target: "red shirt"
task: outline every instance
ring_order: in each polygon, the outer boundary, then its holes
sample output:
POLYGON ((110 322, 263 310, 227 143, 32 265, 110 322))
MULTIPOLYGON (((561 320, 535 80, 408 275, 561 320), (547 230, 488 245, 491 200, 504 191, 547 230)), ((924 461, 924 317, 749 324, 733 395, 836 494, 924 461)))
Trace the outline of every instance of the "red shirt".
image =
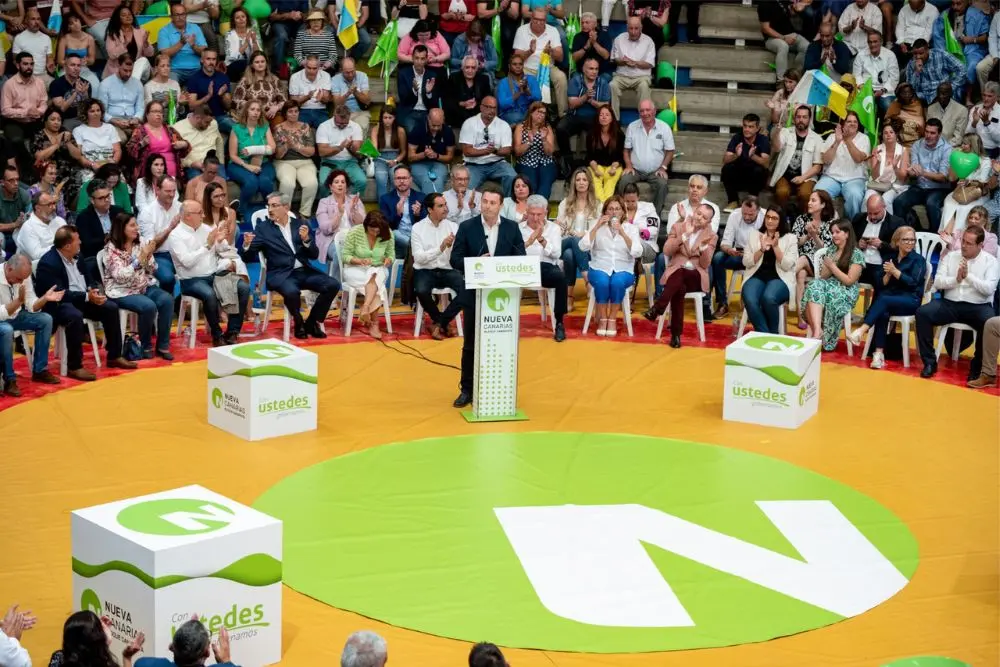
MULTIPOLYGON (((455 34, 464 33, 471 22, 452 20, 445 20, 441 19, 439 23, 439 29, 443 31, 455 34)), ((464 0, 465 12, 474 17, 477 15, 477 4, 476 0, 464 0)), ((439 0, 439 14, 444 14, 450 12, 451 0, 439 0)))

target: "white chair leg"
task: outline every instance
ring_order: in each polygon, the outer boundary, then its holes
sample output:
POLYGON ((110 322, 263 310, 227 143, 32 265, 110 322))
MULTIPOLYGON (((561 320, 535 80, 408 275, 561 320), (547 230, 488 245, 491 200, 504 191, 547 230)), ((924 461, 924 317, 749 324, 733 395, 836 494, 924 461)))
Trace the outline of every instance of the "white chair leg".
POLYGON ((649 308, 653 307, 655 300, 655 290, 654 273, 650 270, 645 270, 645 283, 649 308))
POLYGON ((190 349, 194 349, 196 344, 196 338, 199 315, 199 301, 195 299, 190 300, 190 313, 189 336, 188 346, 190 349))
MULTIPOLYGON (((786 314, 786 310, 784 305, 781 305, 779 309, 779 335, 787 335, 786 314)), ((747 317, 745 309, 742 316, 747 317)))
POLYGON ((96 367, 100 368, 102 364, 101 363, 100 355, 96 333, 94 325, 91 321, 87 321, 87 325, 94 355, 96 367))
POLYGON ((669 305, 667 310, 658 317, 658 321, 655 339, 660 341, 666 319, 670 312, 669 305))
POLYGON ((744 334, 746 327, 748 323, 748 314, 746 308, 743 308, 742 311, 737 337, 737 338, 741 338, 744 334))
POLYGON ((941 354, 944 348, 945 340, 948 330, 947 326, 941 326, 937 333, 937 338, 935 348, 935 357, 936 361, 939 360, 941 354))
POLYGON ((283 332, 282 330, 283 341, 287 343, 290 339, 290 333, 292 317, 286 306, 283 309, 283 332))
POLYGON ((849 356, 853 357, 854 352, 853 349, 853 345, 850 340, 851 326, 851 312, 845 313, 844 322, 845 339, 849 356))
MULTIPOLYGON (((874 334, 874 328, 870 328, 867 333, 865 338, 865 342, 860 359, 863 361, 867 357, 868 357, 873 340, 874 334)), ((890 327, 891 329, 891 322, 890 327)))
POLYGON ((350 337, 352 328, 357 294, 352 288, 348 291, 347 305, 345 326, 344 337, 350 337))
POLYGON ((901 326, 902 330, 902 353, 904 368, 910 368, 910 324, 911 320, 907 319, 904 319, 901 326))
POLYGON ((587 334, 595 308, 595 295, 592 287, 588 287, 588 305, 583 328, 583 334, 587 334))
POLYGON ((120 317, 119 315, 122 341, 126 337, 127 329, 128 311, 120 309, 120 317))
POLYGON ((548 288, 550 289, 543 290, 546 297, 546 304, 543 304, 542 312, 545 313, 547 307, 552 330, 555 331, 556 324, 556 320, 554 312, 555 288, 548 288))
POLYGON ((65 332, 64 328, 60 327, 57 332, 57 349, 59 350, 60 368, 60 376, 67 376, 68 372, 68 355, 66 351, 67 346, 65 332))
POLYGON ((186 301, 182 295, 181 302, 178 314, 177 327, 176 334, 179 338, 182 334, 185 318, 185 311, 186 301))
POLYGON ((540 311, 540 315, 542 323, 545 323, 547 318, 547 290, 543 288, 537 290, 537 294, 539 301, 540 311))
POLYGON ((626 330, 630 338, 634 336, 631 309, 631 290, 627 290, 622 305, 623 317, 625 321, 626 330))
POLYGON ((25 350, 25 356, 28 363, 29 370, 33 373, 33 360, 34 352, 25 332, 20 332, 19 334, 25 350))
POLYGON ((962 331, 956 328, 953 330, 952 357, 952 361, 958 361, 960 356, 961 348, 962 331))
POLYGON ((694 300, 696 311, 696 323, 700 342, 705 342, 706 338, 705 329, 703 307, 704 302, 703 301, 704 297, 700 296, 694 300))
POLYGON ((383 305, 383 309, 385 320, 387 333, 392 334, 393 332, 391 319, 390 308, 390 302, 386 301, 383 305))
POLYGON ((413 334, 414 338, 418 338, 420 335, 424 314, 424 310, 418 299, 415 315, 414 332, 413 334))
POLYGON ((464 333, 463 322, 461 311, 459 311, 456 316, 455 322, 456 321, 458 336, 460 337, 464 337, 464 333))

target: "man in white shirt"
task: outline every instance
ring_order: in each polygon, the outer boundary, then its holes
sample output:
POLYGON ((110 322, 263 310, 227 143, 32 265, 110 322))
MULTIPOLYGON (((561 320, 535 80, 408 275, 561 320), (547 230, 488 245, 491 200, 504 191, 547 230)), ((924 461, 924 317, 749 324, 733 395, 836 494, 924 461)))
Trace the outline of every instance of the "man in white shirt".
POLYGON ((17 54, 24 52, 30 53, 34 59, 34 75, 40 77, 47 85, 52 82, 55 71, 55 58, 52 45, 52 38, 41 31, 41 19, 37 8, 29 8, 25 15, 25 30, 18 34, 13 41, 11 52, 17 54))
POLYGON ((30 656, 27 651, 20 643, 23 631, 30 629, 37 623, 37 618, 30 612, 20 612, 15 604, 7 612, 0 622, 0 664, 4 667, 31 667, 32 663, 30 656))
POLYGON ((884 114, 895 97, 895 91, 899 81, 899 66, 896 56, 891 50, 884 48, 881 33, 877 32, 868 32, 866 39, 868 48, 860 50, 854 60, 853 67, 853 74, 859 86, 863 86, 866 80, 871 79, 876 102, 884 114))
POLYGON ((461 295, 464 287, 463 275, 451 267, 450 261, 451 251, 459 225, 447 218, 448 208, 444 195, 437 193, 429 193, 423 202, 427 217, 415 224, 411 232, 411 246, 413 261, 413 284, 414 294, 432 323, 431 337, 436 341, 455 335, 453 321, 462 307, 461 295), (454 292, 448 305, 442 313, 439 309, 432 289, 449 289, 454 292))
POLYGON ((480 114, 471 117, 464 122, 460 131, 459 142, 470 177, 469 188, 476 189, 484 180, 499 180, 505 196, 509 196, 516 174, 508 160, 512 150, 512 132, 509 124, 497 117, 497 101, 495 97, 487 96, 480 102, 480 114))
POLYGON ((1000 107, 997 103, 1000 92, 1000 85, 996 82, 987 82, 984 87, 982 93, 983 98, 981 104, 976 105, 970 110, 965 133, 975 133, 979 138, 982 146, 982 150, 990 159, 997 159, 1000 155, 1000 107))
POLYGON ((307 57, 303 68, 290 77, 288 90, 289 98, 300 105, 299 119, 315 129, 322 123, 329 119, 327 107, 332 95, 331 90, 331 77, 321 66, 319 58, 316 54, 311 54, 307 57))
POLYGON ((935 289, 943 294, 943 298, 931 300, 916 311, 916 322, 918 349, 923 363, 921 378, 930 378, 938 371, 933 335, 934 327, 957 322, 968 325, 976 331, 975 355, 970 365, 968 381, 975 380, 980 375, 983 355, 983 329, 986 322, 996 314, 991 305, 1000 277, 1000 267, 996 258, 982 250, 986 234, 981 226, 973 226, 965 230, 962 236, 960 253, 951 252, 939 262, 934 283, 935 289))
POLYGON ((346 106, 340 105, 334 109, 333 117, 321 124, 316 131, 317 150, 322 161, 318 179, 322 186, 319 194, 321 198, 330 195, 326 184, 328 175, 332 170, 340 169, 346 172, 350 181, 351 191, 354 195, 363 193, 367 184, 367 177, 357 161, 358 151, 363 141, 363 136, 360 126, 351 120, 351 114, 346 106))
POLYGON ((541 280, 542 288, 555 289, 553 308, 555 322, 554 331, 554 341, 561 342, 566 339, 563 321, 567 308, 568 297, 566 275, 557 263, 562 253, 562 234, 558 225, 547 220, 548 202, 542 195, 532 195, 527 199, 525 220, 519 226, 527 255, 536 255, 540 258, 541 280))
POLYGON ((980 85, 980 90, 985 90, 990 73, 1000 57, 1000 13, 994 13, 990 26, 988 37, 988 54, 976 65, 976 75, 980 85))
POLYGON ((514 53, 524 57, 524 69, 526 73, 537 76, 542 54, 547 53, 551 56, 550 77, 552 93, 560 117, 564 116, 568 109, 567 86, 567 75, 557 66, 565 59, 558 30, 553 26, 547 24, 547 12, 543 9, 533 9, 529 23, 520 26, 515 34, 513 45, 514 53))
POLYGON ((913 43, 920 39, 931 42, 933 27, 940 14, 938 8, 924 0, 908 0, 899 12, 897 17, 895 31, 895 45, 894 49, 899 57, 899 67, 905 68, 912 56, 911 52, 913 43))
MULTIPOLYGON (((13 366, 14 337, 15 331, 34 333, 34 347, 32 361, 32 381, 47 384, 59 384, 60 380, 48 371, 49 348, 53 329, 53 320, 50 314, 41 311, 45 304, 61 300, 63 293, 51 287, 42 298, 36 296, 31 278, 32 263, 26 255, 18 253, 0 267, 0 359, 3 363, 3 392, 8 396, 21 396, 13 366)), ((0 664, 6 665, 11 663, 4 662, 2 649, 0 649, 0 664)))
POLYGON ((696 208, 703 203, 709 205, 715 212, 710 222, 713 233, 717 233, 721 223, 721 215, 718 205, 705 199, 709 188, 709 183, 707 178, 699 174, 695 174, 688 178, 688 197, 671 207, 668 213, 666 228, 660 235, 664 237, 669 234, 674 224, 678 222, 693 218, 696 208))
POLYGON ((55 214, 56 202, 55 197, 51 194, 39 192, 33 197, 33 212, 18 232, 17 241, 17 246, 32 262, 36 262, 52 247, 56 230, 65 225, 66 221, 55 214))
POLYGON ((729 314, 727 294, 727 271, 741 271, 745 268, 743 264, 743 252, 749 242, 750 235, 760 230, 763 224, 764 210, 759 204, 757 197, 749 195, 743 199, 740 207, 730 213, 722 238, 712 260, 709 272, 711 282, 714 288, 716 309, 712 315, 716 320, 729 314))
POLYGON ((237 313, 228 313, 227 329, 224 334, 220 325, 220 303, 214 288, 214 278, 236 271, 236 264, 231 260, 220 260, 216 251, 216 243, 223 239, 220 229, 203 223, 203 209, 199 202, 187 201, 182 204, 180 223, 169 235, 170 251, 180 284, 182 295, 193 297, 201 301, 205 317, 210 329, 213 346, 231 345, 237 342, 244 321, 250 289, 246 280, 240 279, 237 285, 237 313))
POLYGON ((456 165, 451 172, 451 182, 452 188, 443 193, 444 198, 447 205, 447 216, 449 220, 458 224, 469 218, 479 214, 481 196, 479 192, 468 187, 470 179, 469 170, 464 165, 456 165))
POLYGON ((625 133, 624 154, 624 170, 619 182, 619 191, 629 183, 644 181, 649 183, 653 188, 654 192, 653 202, 657 212, 662 217, 668 191, 668 171, 674 156, 675 146, 670 126, 656 117, 656 110, 652 101, 648 99, 641 102, 639 106, 640 119, 632 122, 625 133))
POLYGON ((165 174, 154 187, 156 198, 154 203, 144 208, 139 214, 137 220, 142 244, 153 242, 155 251, 154 256, 157 266, 155 274, 161 288, 169 294, 174 294, 175 270, 171 254, 170 235, 179 224, 182 204, 176 199, 177 185, 176 180, 165 174))
POLYGON ((616 118, 620 118, 620 100, 622 92, 626 90, 635 90, 641 103, 652 100, 650 90, 652 71, 656 61, 655 45, 652 39, 642 32, 642 19, 637 16, 631 16, 628 21, 627 32, 616 37, 613 43, 611 54, 611 61, 618 66, 610 84, 611 100, 612 109, 616 118))
POLYGON ((847 6, 841 14, 838 24, 840 30, 844 35, 844 42, 854 55, 863 52, 866 46, 866 35, 872 32, 881 32, 883 28, 882 15, 876 3, 865 0, 856 0, 853 4, 847 6))

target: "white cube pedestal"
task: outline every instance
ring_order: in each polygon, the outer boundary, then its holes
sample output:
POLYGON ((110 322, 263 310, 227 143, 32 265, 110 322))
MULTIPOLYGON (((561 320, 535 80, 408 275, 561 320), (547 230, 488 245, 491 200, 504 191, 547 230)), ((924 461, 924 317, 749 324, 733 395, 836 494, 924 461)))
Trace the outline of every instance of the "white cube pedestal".
POLYGON ((275 339, 210 349, 208 355, 208 420, 210 424, 246 440, 252 441, 313 430, 317 427, 317 385, 318 359, 316 354, 275 339))
POLYGON ((74 605, 80 609, 90 609, 111 619, 112 654, 117 655, 142 630, 146 635, 144 656, 167 657, 173 631, 196 613, 214 636, 224 625, 230 632, 233 662, 244 667, 259 667, 281 660, 282 586, 281 582, 282 522, 199 486, 187 487, 74 511, 71 516, 74 605))
POLYGON ((752 332, 727 346, 725 353, 725 371, 723 416, 725 420, 793 429, 797 428, 815 414, 818 408, 819 394, 821 344, 818 340, 752 332))

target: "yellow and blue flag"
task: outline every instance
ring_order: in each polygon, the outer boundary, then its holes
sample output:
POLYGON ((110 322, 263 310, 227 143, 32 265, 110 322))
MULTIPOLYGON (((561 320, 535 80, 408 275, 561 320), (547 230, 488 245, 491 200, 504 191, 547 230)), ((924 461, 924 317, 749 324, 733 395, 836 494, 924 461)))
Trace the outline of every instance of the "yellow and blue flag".
POLYGON ((789 97, 790 108, 794 108, 799 105, 822 106, 827 107, 840 117, 845 117, 847 110, 848 92, 826 74, 819 70, 811 70, 805 73, 793 92, 789 97))
POLYGON ((358 10, 354 0, 345 0, 341 13, 340 18, 337 35, 345 49, 349 49, 356 45, 358 41, 357 14, 358 10))

